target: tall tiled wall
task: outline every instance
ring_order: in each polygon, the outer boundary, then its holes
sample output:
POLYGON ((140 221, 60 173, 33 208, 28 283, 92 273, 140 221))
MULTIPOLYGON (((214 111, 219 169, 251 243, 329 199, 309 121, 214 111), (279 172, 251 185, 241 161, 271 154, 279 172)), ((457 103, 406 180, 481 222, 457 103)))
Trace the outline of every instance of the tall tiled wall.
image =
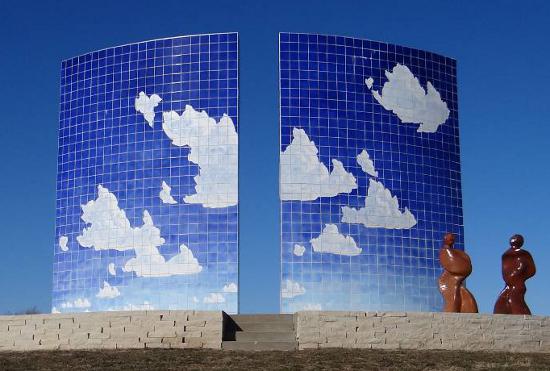
POLYGON ((126 312, 108 312, 63 314, 0 316, 0 351, 9 351, 63 349, 110 349, 153 348, 221 348, 223 323, 223 313, 218 311, 128 311, 126 312))

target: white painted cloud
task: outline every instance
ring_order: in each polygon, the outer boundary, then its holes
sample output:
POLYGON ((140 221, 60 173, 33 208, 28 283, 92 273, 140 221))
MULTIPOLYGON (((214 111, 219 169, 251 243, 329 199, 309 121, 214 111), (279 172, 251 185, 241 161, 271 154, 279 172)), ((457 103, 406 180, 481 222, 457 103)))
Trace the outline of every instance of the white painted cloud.
POLYGON ((303 129, 293 128, 293 140, 280 155, 280 175, 281 179, 280 183, 281 195, 281 200, 291 200, 310 201, 315 200, 320 197, 332 197, 342 193, 349 193, 358 187, 354 176, 345 170, 343 164, 339 161, 335 159, 332 160, 333 168, 329 174, 328 168, 320 160, 318 156, 318 150, 314 142, 311 141, 303 129))
POLYGON ((222 294, 218 293, 210 293, 209 295, 203 298, 203 303, 210 304, 218 304, 223 303, 225 302, 225 298, 222 294))
POLYGON ((281 288, 281 294, 282 298, 292 298, 305 294, 306 291, 304 287, 297 282, 295 282, 287 278, 281 288))
POLYGON ((377 177, 378 177, 378 173, 375 169, 373 161, 371 160, 369 155, 367 151, 363 149, 361 153, 357 156, 357 162, 361 167, 364 172, 372 176, 377 177))
POLYGON ((301 305, 299 310, 304 311, 318 311, 322 310, 322 305, 318 303, 306 303, 302 305, 301 305))
POLYGON ((195 296, 193 296, 192 301, 193 299, 193 303, 199 303, 199 299, 195 296))
POLYGON ((134 258, 130 259, 125 265, 123 269, 126 272, 134 271, 138 277, 165 277, 175 275, 188 275, 202 272, 202 267, 194 256, 191 250, 185 245, 181 244, 179 253, 166 261, 164 257, 160 254, 156 248, 147 255, 143 254, 139 254, 134 258))
POLYGON ((303 256, 304 252, 305 252, 305 248, 304 246, 299 244, 295 244, 294 247, 293 251, 294 255, 299 256, 303 256))
POLYGON ((120 292, 117 287, 111 286, 108 282, 104 281, 103 286, 96 295, 97 298, 106 299, 114 298, 120 296, 120 292))
POLYGON ((114 263, 110 263, 108 266, 108 271, 110 275, 115 276, 116 276, 116 270, 115 265, 114 263))
POLYGON ((162 181, 162 189, 159 194, 160 200, 161 198, 162 203, 167 204, 177 204, 177 201, 172 197, 171 192, 171 187, 164 181, 162 181))
POLYGON ((72 301, 68 301, 61 304, 61 308, 66 309, 70 309, 74 308, 78 309, 87 308, 91 307, 91 304, 87 298, 77 298, 76 300, 72 301))
POLYGON ((392 196, 390 191, 384 187, 382 183, 370 178, 367 196, 365 199, 365 207, 359 209, 351 208, 346 206, 342 207, 343 216, 341 221, 347 223, 362 224, 366 227, 376 227, 390 229, 411 229, 417 222, 414 216, 406 207, 403 213, 400 211, 397 196, 392 196))
POLYGON ((346 236, 340 233, 337 226, 333 224, 326 224, 322 232, 318 237, 311 239, 311 244, 314 252, 329 253, 340 255, 354 256, 361 253, 362 249, 357 247, 356 243, 351 236, 346 236))
POLYGON ((138 98, 135 99, 135 107, 136 111, 142 113, 146 121, 148 122, 149 126, 154 127, 154 119, 155 115, 154 108, 158 106, 158 104, 163 100, 156 94, 152 94, 149 98, 144 92, 140 92, 138 98))
POLYGON ((366 79, 365 78, 365 83, 369 89, 371 89, 373 85, 374 81, 375 80, 371 77, 370 77, 366 79))
POLYGON ((69 250, 67 245, 68 241, 68 237, 66 236, 60 236, 59 239, 59 246, 61 250, 65 252, 69 250))
MULTIPOLYGON (((122 307, 123 312, 124 311, 132 311, 151 310, 155 310, 154 306, 147 301, 142 302, 144 303, 138 304, 127 304, 122 307)), ((111 310, 120 310, 115 308, 111 308, 111 310)))
POLYGON ((163 112, 163 130, 176 146, 187 146, 191 148, 187 159, 199 166, 199 174, 194 178, 196 185, 194 194, 184 197, 184 202, 194 204, 200 204, 208 208, 219 208, 237 205, 238 201, 238 137, 234 123, 229 116, 224 115, 218 123, 204 111, 200 112, 194 110, 192 106, 187 105, 181 116, 174 111, 163 112))
POLYGON ((54 306, 51 311, 52 314, 57 314, 62 313, 54 306))
MULTIPOLYGON (((427 82, 427 92, 424 90, 419 81, 407 67, 397 63, 392 72, 385 70, 385 74, 388 80, 382 87, 382 94, 375 90, 371 90, 374 97, 384 108, 391 111, 396 114, 403 123, 421 124, 416 131, 432 133, 437 131, 439 126, 443 124, 448 118, 450 112, 446 103, 442 101, 440 93, 434 88, 430 81, 427 82)), ((372 89, 372 83, 367 80, 366 84, 369 89, 372 89)))
POLYGON ((82 206, 83 214, 81 219, 91 226, 85 228, 77 240, 81 246, 94 248, 96 250, 114 249, 119 251, 134 250, 136 257, 129 260, 122 269, 126 272, 135 272, 137 276, 150 277, 162 277, 174 275, 184 275, 198 273, 203 270, 197 260, 185 245, 180 245, 180 253, 166 261, 157 248, 166 242, 160 235, 160 231, 154 224, 148 210, 143 211, 143 226, 132 228, 124 210, 119 208, 117 197, 99 184, 98 189, 98 198, 82 206))
POLYGON ((223 292, 228 293, 237 293, 238 291, 238 287, 235 283, 231 282, 231 283, 224 285, 223 290, 223 292))

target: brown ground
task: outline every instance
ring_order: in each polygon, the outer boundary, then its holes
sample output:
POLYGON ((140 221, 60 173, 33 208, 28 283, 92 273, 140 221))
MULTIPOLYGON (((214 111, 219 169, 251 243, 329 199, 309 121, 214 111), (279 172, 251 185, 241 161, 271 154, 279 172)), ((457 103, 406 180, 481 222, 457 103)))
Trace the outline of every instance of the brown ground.
POLYGON ((539 370, 550 370, 550 354, 528 354, 434 351, 344 350, 340 349, 312 350, 296 352, 250 352, 199 350, 159 350, 79 351, 48 351, 0 353, 0 370, 122 370, 268 370, 447 370, 539 370))

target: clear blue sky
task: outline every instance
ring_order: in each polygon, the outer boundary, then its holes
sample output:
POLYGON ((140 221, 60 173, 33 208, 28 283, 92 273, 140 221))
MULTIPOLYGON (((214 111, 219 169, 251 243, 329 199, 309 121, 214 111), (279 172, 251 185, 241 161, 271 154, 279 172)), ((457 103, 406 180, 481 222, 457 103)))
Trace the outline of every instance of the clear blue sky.
POLYGON ((550 300, 547 296, 550 279, 550 242, 544 236, 550 229, 550 67, 550 49, 547 37, 550 33, 550 3, 543 1, 491 1, 481 2, 433 1, 252 1, 109 1, 79 2, 62 0, 46 2, 6 1, 0 2, 1 30, 0 84, 2 96, 0 143, 0 258, 0 312, 21 310, 35 305, 43 311, 49 311, 54 238, 55 182, 60 61, 71 56, 114 45, 169 36, 237 30, 240 34, 240 225, 241 312, 278 312, 279 270, 278 131, 277 33, 281 31, 312 32, 343 35, 385 41, 437 52, 458 59, 458 70, 466 247, 473 261, 474 271, 468 282, 478 301, 482 312, 490 312, 503 283, 500 274, 500 258, 512 233, 522 233, 538 265, 538 274, 528 282, 528 302, 534 313, 550 315, 550 300))

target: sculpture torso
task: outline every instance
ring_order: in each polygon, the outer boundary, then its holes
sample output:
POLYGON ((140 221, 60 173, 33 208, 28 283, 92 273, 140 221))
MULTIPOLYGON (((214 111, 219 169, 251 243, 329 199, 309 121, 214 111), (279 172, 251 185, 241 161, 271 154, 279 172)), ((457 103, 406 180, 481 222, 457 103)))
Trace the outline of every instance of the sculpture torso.
POLYGON ((521 249, 523 242, 523 238, 518 235, 511 238, 511 247, 502 255, 502 275, 506 285, 499 296, 495 305, 494 314, 532 314, 524 299, 526 288, 525 281, 535 275, 536 269, 534 261, 531 255, 528 251, 521 249))
POLYGON ((469 256, 463 251, 454 249, 454 236, 450 234, 446 234, 444 244, 440 250, 439 256, 440 262, 444 269, 444 271, 439 279, 439 287, 445 302, 444 311, 448 312, 477 313, 477 304, 472 294, 463 285, 465 278, 470 275, 472 271, 472 265, 469 256))

